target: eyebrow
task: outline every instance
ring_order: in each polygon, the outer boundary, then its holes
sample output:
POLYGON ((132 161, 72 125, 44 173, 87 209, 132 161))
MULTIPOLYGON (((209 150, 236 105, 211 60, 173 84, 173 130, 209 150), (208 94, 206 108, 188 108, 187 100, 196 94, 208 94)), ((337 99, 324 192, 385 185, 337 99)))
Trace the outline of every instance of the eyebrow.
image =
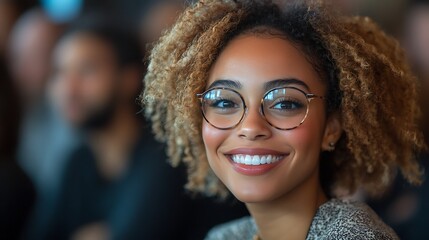
POLYGON ((281 87, 287 85, 296 84, 294 85, 299 85, 303 87, 308 91, 310 91, 308 85, 304 82, 301 80, 294 78, 286 78, 282 79, 278 79, 270 81, 265 83, 264 86, 265 91, 268 91, 274 88, 281 87))
POLYGON ((230 88, 241 89, 242 87, 241 83, 237 81, 222 79, 221 80, 217 80, 210 84, 208 88, 209 89, 216 87, 226 87, 230 88))
MULTIPOLYGON (((303 87, 307 90, 309 91, 309 88, 307 84, 301 80, 294 78, 284 78, 282 79, 277 79, 264 83, 264 87, 265 91, 268 91, 274 88, 280 87, 293 84, 302 86, 303 87)), ((215 81, 209 85, 208 89, 216 87, 225 87, 237 89, 241 89, 242 88, 242 84, 240 82, 231 80, 224 79, 220 79, 215 81)))

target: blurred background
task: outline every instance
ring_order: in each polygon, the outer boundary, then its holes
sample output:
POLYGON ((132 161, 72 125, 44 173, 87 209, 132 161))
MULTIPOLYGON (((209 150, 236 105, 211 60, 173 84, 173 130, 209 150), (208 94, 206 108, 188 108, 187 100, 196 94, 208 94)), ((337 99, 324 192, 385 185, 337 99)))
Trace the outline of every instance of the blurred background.
MULTIPOLYGON (((191 0, 0 0, 0 158, 0 239, 202 239, 208 229, 217 224, 248 214, 243 205, 231 199, 221 203, 211 198, 191 197, 183 191, 186 174, 182 166, 174 170, 166 163, 163 146, 155 142, 136 102, 146 67, 145 56, 152 43, 171 25, 191 0)), ((429 93, 429 0, 331 0, 342 11, 371 17, 388 33, 399 39, 418 77, 422 92, 422 110, 424 117, 421 126, 429 142, 429 106, 424 96, 429 93)), ((410 186, 399 176, 383 198, 368 202, 386 222, 395 229, 401 239, 429 239, 429 185, 426 180, 421 187, 410 186)), ((428 153, 420 153, 422 166, 428 168, 428 153)))

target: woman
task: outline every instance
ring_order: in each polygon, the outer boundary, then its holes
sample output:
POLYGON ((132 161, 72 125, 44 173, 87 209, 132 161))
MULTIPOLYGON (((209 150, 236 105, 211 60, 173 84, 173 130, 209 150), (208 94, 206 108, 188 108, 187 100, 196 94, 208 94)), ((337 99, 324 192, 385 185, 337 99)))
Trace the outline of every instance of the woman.
POLYGON ((245 203, 252 216, 214 228, 206 239, 397 239, 395 233, 381 221, 371 209, 364 204, 337 199, 352 193, 359 187, 373 194, 381 192, 389 183, 397 168, 412 183, 419 183, 420 170, 412 152, 422 148, 423 143, 415 123, 418 112, 415 81, 403 57, 403 53, 394 39, 387 36, 368 18, 338 16, 322 4, 300 1, 282 8, 268 1, 218 0, 214 1, 201 1, 187 10, 172 29, 164 35, 152 50, 143 98, 147 114, 154 123, 153 127, 158 139, 168 144, 168 153, 174 166, 183 160, 189 168, 189 189, 224 196, 226 192, 224 186, 236 197, 245 203))

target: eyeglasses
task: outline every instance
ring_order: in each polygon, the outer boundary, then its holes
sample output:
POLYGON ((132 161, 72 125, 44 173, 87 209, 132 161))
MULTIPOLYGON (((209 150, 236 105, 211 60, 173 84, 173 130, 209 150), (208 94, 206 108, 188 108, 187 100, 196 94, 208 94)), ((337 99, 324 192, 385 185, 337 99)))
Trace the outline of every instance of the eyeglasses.
MULTIPOLYGON (((265 93, 261 100, 260 113, 267 122, 276 129, 285 130, 290 130, 298 127, 304 122, 308 114, 310 102, 315 98, 324 99, 324 97, 313 94, 307 93, 295 87, 281 87, 272 89, 265 93)), ((241 123, 247 113, 248 109, 242 96, 235 90, 229 88, 216 87, 196 95, 201 103, 201 109, 203 117, 209 124, 218 129, 222 130, 226 130, 234 128, 241 123)))

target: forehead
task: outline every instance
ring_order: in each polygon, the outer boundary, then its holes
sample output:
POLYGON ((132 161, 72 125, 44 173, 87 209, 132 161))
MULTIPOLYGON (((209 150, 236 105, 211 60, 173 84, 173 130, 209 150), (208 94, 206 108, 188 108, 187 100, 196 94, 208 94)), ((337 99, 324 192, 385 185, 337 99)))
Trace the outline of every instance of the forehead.
POLYGON ((76 33, 67 37, 60 42, 56 50, 56 60, 61 60, 61 58, 82 58, 94 60, 104 61, 111 61, 115 60, 115 56, 111 45, 99 37, 95 35, 88 33, 76 33))
POLYGON ((208 87, 212 82, 222 79, 226 79, 240 82, 245 89, 247 85, 257 86, 276 79, 292 78, 301 80, 309 86, 309 90, 315 93, 321 93, 324 89, 324 85, 311 63, 307 59, 305 55, 293 44, 285 38, 280 36, 264 35, 241 35, 231 40, 220 54, 212 67, 207 84, 208 87))

